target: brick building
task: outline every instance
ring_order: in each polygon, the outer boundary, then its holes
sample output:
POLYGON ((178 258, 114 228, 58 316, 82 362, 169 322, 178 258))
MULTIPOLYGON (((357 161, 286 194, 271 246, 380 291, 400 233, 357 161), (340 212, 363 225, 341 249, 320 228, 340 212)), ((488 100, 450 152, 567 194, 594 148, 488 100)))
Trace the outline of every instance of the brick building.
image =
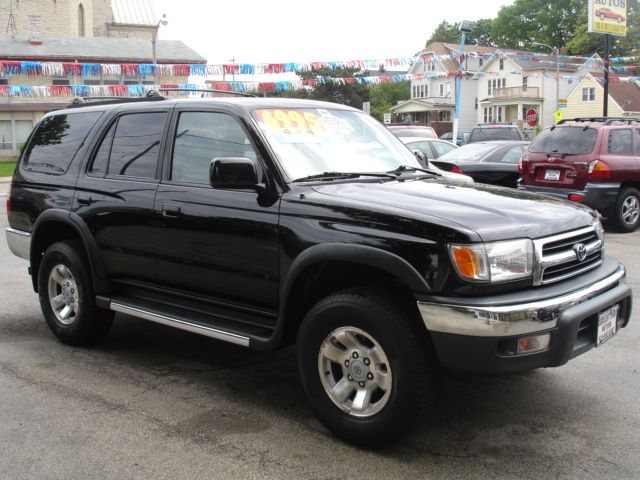
MULTIPOLYGON (((149 0, 0 0, 0 32, 7 33, 0 36, 0 157, 15 156, 34 125, 44 113, 69 103, 70 99, 67 92, 85 92, 93 86, 118 93, 134 85, 180 85, 188 82, 189 69, 150 68, 154 58, 153 45, 160 24, 149 0), (35 91, 34 95, 22 95, 19 89, 35 91)), ((182 42, 175 40, 156 40, 155 45, 156 64, 160 66, 206 64, 206 60, 182 42)))

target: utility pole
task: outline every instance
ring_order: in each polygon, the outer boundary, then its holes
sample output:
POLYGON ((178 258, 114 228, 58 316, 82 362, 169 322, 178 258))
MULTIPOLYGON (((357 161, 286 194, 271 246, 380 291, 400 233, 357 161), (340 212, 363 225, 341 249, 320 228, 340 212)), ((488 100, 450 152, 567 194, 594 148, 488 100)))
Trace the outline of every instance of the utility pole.
POLYGON ((464 63, 464 56, 465 34, 471 32, 475 26, 475 22, 463 20, 458 28, 461 33, 461 39, 459 57, 459 69, 456 81, 455 106, 455 113, 453 125, 452 139, 452 143, 457 144, 457 139, 460 110, 461 94, 462 78, 464 75, 463 61, 464 63))

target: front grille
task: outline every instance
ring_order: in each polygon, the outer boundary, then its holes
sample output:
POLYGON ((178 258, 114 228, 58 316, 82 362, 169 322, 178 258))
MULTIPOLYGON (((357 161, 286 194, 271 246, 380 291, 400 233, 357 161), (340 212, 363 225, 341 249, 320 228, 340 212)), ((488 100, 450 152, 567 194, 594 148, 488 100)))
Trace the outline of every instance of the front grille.
POLYGON ((542 285, 558 282, 575 276, 598 267, 602 262, 602 241, 597 235, 594 228, 590 227, 534 241, 539 268, 536 277, 533 284, 542 285), (579 244, 585 245, 586 257, 580 261, 574 247, 579 244))

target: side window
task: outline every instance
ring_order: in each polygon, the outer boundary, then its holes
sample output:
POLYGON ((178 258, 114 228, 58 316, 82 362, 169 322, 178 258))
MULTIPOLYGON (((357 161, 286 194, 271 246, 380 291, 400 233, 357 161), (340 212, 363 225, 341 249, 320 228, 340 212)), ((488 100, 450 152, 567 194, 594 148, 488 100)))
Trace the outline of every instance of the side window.
POLYGON ((501 159, 498 159, 498 162, 502 163, 506 163, 517 164, 520 160, 524 151, 524 147, 520 146, 517 146, 510 149, 503 155, 501 159))
MULTIPOLYGON (((447 143, 441 142, 432 142, 431 145, 435 151, 437 156, 439 157, 450 151, 455 149, 456 147, 447 143)), ((459 134, 460 137, 462 137, 462 134, 459 134)))
POLYGON ((89 169, 90 174, 98 176, 104 176, 107 172, 113 139, 117 123, 115 121, 110 127, 108 132, 104 137, 89 169))
POLYGON ((245 132, 239 123, 231 116, 223 113, 209 112, 182 112, 179 117, 173 151, 171 174, 171 180, 205 184, 209 184, 209 170, 211 161, 218 157, 246 157, 256 160, 257 156, 245 132))
POLYGON ((108 174, 113 175, 148 178, 155 178, 159 154, 159 147, 166 118, 166 112, 154 112, 150 113, 139 113, 122 115, 118 120, 111 148, 108 166, 108 174))
POLYGON ((636 139, 636 156, 640 156, 640 128, 635 130, 637 134, 636 139))
POLYGON ((50 116, 43 119, 37 127, 25 151, 23 159, 26 169, 59 174, 65 173, 88 133, 103 112, 95 112, 73 113, 50 116))
POLYGON ((615 129, 610 131, 608 142, 608 152, 611 153, 626 155, 630 155, 633 153, 632 138, 632 129, 615 129))

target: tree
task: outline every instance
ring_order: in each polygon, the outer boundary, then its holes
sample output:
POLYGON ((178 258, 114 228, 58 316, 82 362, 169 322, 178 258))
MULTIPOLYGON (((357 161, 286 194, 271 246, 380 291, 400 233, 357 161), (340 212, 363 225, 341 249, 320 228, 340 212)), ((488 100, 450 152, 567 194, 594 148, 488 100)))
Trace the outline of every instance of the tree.
POLYGON ((401 82, 395 82, 383 83, 375 85, 371 85, 369 90, 371 106, 371 115, 382 122, 383 114, 390 111, 391 107, 395 106, 400 101, 410 99, 410 81, 403 81, 401 82))
POLYGON ((453 43, 459 43, 460 39, 460 34, 457 24, 450 24, 447 20, 443 20, 436 28, 431 36, 427 41, 426 46, 434 42, 453 43))
POLYGON ((523 49, 530 46, 534 41, 554 46, 564 46, 573 36, 578 26, 586 21, 586 16, 579 16, 583 3, 578 0, 555 0, 551 2, 547 0, 516 0, 513 4, 501 8, 496 19, 494 20, 491 33, 493 41, 497 46, 502 48, 523 49))
POLYGON ((492 46, 496 46, 492 34, 494 20, 490 19, 481 19, 476 22, 473 31, 466 35, 466 44, 473 45, 492 46))

